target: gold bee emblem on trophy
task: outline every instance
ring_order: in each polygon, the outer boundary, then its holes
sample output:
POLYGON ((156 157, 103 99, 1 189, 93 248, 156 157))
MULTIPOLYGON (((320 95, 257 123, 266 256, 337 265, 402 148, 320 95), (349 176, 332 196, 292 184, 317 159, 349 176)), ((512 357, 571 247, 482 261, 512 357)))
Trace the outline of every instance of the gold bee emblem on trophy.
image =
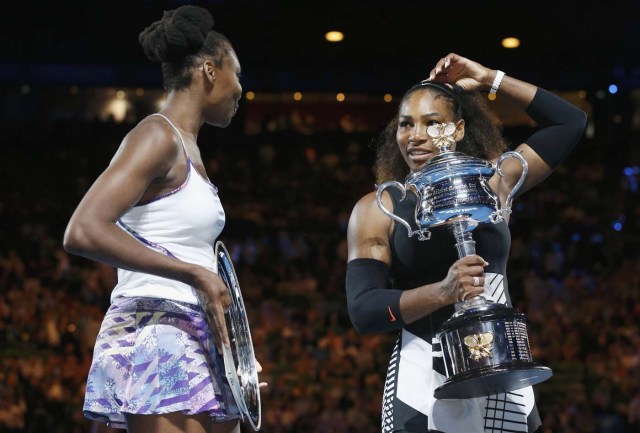
POLYGON ((471 354, 470 358, 475 361, 477 361, 485 357, 492 357, 492 345, 494 338, 493 334, 489 332, 481 334, 475 334, 464 337, 464 344, 468 347, 471 354))

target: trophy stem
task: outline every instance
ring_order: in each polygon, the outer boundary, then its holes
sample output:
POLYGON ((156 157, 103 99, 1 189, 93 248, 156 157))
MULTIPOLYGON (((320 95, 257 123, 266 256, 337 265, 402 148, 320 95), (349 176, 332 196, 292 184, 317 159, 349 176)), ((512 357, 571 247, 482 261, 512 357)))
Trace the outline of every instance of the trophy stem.
MULTIPOLYGON (((472 237, 472 233, 469 229, 469 225, 468 221, 461 220, 453 222, 451 226, 456 242, 455 246, 457 248, 459 259, 476 253, 475 242, 472 237)), ((476 295, 464 301, 460 308, 466 310, 486 304, 486 299, 481 295, 476 295)))
POLYGON ((475 241, 473 240, 471 232, 467 230, 469 225, 467 221, 457 221, 452 224, 452 229, 455 237, 456 243, 455 245, 457 249, 459 258, 462 258, 476 253, 475 246, 475 241))

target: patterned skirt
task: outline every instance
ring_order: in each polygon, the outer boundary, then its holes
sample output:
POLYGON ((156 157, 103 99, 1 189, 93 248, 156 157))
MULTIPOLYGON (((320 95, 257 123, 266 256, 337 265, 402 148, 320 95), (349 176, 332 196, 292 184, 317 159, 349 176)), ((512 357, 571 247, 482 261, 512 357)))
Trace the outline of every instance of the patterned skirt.
POLYGON ((84 414, 87 418, 102 421, 115 428, 126 428, 124 413, 137 414, 160 414, 178 412, 191 415, 207 411, 216 423, 241 418, 225 376, 223 358, 216 350, 206 316, 200 306, 166 299, 120 297, 115 299, 106 314, 97 338, 85 393, 84 414))

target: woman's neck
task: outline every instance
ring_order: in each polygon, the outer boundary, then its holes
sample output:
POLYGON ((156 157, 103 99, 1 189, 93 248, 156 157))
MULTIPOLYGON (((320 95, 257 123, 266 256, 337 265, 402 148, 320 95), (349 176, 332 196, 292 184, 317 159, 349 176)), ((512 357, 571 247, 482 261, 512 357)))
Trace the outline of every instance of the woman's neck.
POLYGON ((192 135, 194 141, 197 137, 198 133, 204 122, 204 118, 197 102, 197 96, 191 94, 188 88, 184 90, 172 91, 167 94, 166 100, 163 106, 159 112, 169 117, 174 124, 184 133, 192 135))

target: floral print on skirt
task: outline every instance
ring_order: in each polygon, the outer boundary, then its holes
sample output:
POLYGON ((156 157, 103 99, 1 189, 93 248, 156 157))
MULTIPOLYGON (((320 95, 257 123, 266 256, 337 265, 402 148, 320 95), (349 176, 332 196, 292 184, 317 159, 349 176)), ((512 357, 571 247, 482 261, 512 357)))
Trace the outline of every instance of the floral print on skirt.
POLYGON ((124 413, 137 414, 160 414, 178 412, 190 415, 207 411, 215 422, 220 422, 240 418, 239 412, 225 376, 223 358, 216 350, 206 316, 200 306, 166 299, 120 297, 115 299, 106 314, 97 338, 85 393, 84 414, 87 418, 103 421, 113 428, 126 428, 124 413))

